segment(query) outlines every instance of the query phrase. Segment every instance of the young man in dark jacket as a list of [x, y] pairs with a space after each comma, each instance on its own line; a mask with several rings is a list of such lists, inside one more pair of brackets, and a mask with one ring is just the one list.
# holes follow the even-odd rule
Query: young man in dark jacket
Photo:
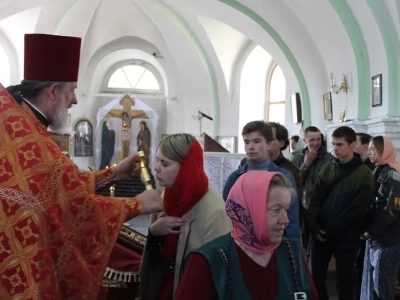
[[357, 138], [356, 145], [354, 152], [358, 153], [363, 161], [365, 165], [366, 165], [373, 171], [376, 167], [374, 163], [373, 164], [368, 156], [368, 151], [369, 143], [371, 139], [371, 135], [364, 133], [356, 133]]
[[337, 288], [340, 300], [350, 300], [354, 299], [353, 291], [354, 285], [353, 273], [355, 260], [358, 252], [360, 237], [364, 230], [368, 208], [374, 197], [374, 184], [372, 174], [368, 167], [364, 165], [359, 155], [353, 152], [356, 144], [356, 135], [353, 129], [343, 126], [336, 129], [332, 134], [332, 147], [335, 158], [329, 163], [322, 167], [316, 187], [309, 206], [308, 215], [309, 226], [312, 237], [310, 245], [310, 267], [313, 275], [313, 279], [319, 295], [319, 300], [327, 300], [326, 276], [331, 256], [335, 255], [338, 283]]
[[289, 134], [287, 129], [282, 125], [278, 123], [274, 122], [269, 122], [272, 128], [273, 135], [272, 140], [269, 144], [269, 148], [268, 152], [270, 160], [274, 163], [279, 167], [291, 172], [296, 182], [296, 188], [298, 198], [299, 206], [299, 211], [300, 225], [302, 218], [301, 200], [302, 194], [302, 181], [301, 172], [299, 168], [295, 166], [292, 162], [283, 156], [282, 152], [288, 147], [289, 143]]
[[294, 165], [300, 169], [302, 178], [302, 197], [300, 198], [302, 202], [303, 217], [302, 236], [303, 247], [307, 250], [310, 236], [308, 229], [307, 214], [310, 202], [314, 192], [315, 186], [317, 182], [319, 173], [323, 165], [331, 161], [333, 157], [330, 153], [328, 153], [322, 143], [322, 135], [319, 129], [313, 126], [308, 126], [304, 132], [304, 141], [307, 146], [299, 154], [295, 155], [292, 161]]

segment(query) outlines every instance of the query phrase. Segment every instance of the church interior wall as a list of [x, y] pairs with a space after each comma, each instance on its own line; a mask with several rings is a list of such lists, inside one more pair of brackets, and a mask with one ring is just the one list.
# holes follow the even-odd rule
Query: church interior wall
[[[371, 3], [352, 1], [344, 3], [341, 11], [330, 1], [270, 1], [266, 3], [254, 0], [244, 1], [231, 5], [224, 0], [216, 1], [199, 1], [169, 0], [155, 1], [139, 0], [135, 1], [119, 0], [115, 2], [94, 0], [77, 2], [68, 0], [58, 5], [48, 1], [29, 1], [23, 6], [10, 0], [5, 0], [6, 10], [0, 10], [0, 43], [5, 50], [13, 67], [10, 71], [11, 84], [16, 84], [23, 78], [23, 33], [40, 32], [79, 36], [83, 38], [80, 76], [77, 93], [79, 105], [71, 110], [73, 124], [86, 113], [94, 125], [97, 109], [108, 99], [114, 99], [115, 95], [105, 96], [100, 88], [105, 73], [112, 64], [125, 59], [140, 58], [155, 66], [161, 73], [165, 84], [165, 98], [146, 99], [150, 105], [155, 105], [165, 120], [161, 134], [183, 131], [199, 135], [199, 122], [192, 117], [200, 110], [213, 117], [214, 121], [202, 120], [202, 131], [214, 136], [240, 135], [241, 126], [235, 120], [240, 120], [240, 83], [243, 66], [252, 48], [258, 45], [268, 52], [282, 69], [286, 79], [286, 126], [291, 134], [298, 134], [301, 130], [301, 124], [291, 124], [290, 95], [296, 92], [302, 92], [303, 114], [309, 123], [323, 129], [327, 133], [337, 124], [340, 111], [345, 110], [348, 119], [356, 120], [360, 113], [360, 107], [367, 106], [367, 113], [370, 120], [362, 124], [345, 123], [363, 128], [369, 132], [396, 128], [394, 121], [389, 125], [381, 118], [391, 114], [389, 102], [393, 100], [394, 83], [390, 87], [388, 78], [399, 66], [388, 65], [390, 61], [398, 61], [394, 55], [400, 48], [399, 6], [395, 0], [386, 0], [384, 5], [395, 35], [395, 52], [388, 51], [379, 21], [371, 10]], [[332, 93], [333, 121], [325, 121], [323, 114], [323, 94], [331, 91], [329, 75], [332, 71], [339, 85], [343, 74], [347, 75], [349, 87], [348, 93]], [[371, 76], [382, 74], [383, 81], [382, 106], [371, 107]], [[354, 18], [358, 28], [352, 33], [343, 18], [343, 12], [350, 12], [346, 18]], [[254, 109], [266, 112], [264, 104]], [[361, 60], [357, 51], [361, 49], [365, 56]], [[359, 70], [367, 70], [368, 74], [360, 74]], [[155, 52], [162, 58], [152, 57]], [[382, 123], [378, 126], [374, 121]]]

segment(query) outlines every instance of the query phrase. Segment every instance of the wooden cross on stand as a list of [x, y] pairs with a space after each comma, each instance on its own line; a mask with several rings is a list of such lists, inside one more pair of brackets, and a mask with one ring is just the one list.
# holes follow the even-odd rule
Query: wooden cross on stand
[[105, 117], [109, 117], [120, 118], [125, 111], [130, 117], [130, 119], [137, 118], [148, 118], [144, 111], [140, 110], [131, 110], [131, 107], [135, 105], [135, 104], [134, 100], [128, 95], [124, 95], [126, 96], [119, 102], [123, 109], [113, 109], [109, 111]]
[[[118, 118], [122, 119], [122, 131], [128, 131], [131, 127], [131, 120], [135, 118], [139, 118], [148, 119], [148, 117], [143, 110], [131, 110], [131, 107], [135, 105], [134, 101], [129, 95], [125, 95], [121, 101], [119, 102], [123, 109], [113, 109], [109, 111], [105, 117], [114, 118]], [[123, 151], [118, 155], [120, 160], [121, 160], [129, 155], [129, 151], [131, 139], [130, 133], [129, 135], [129, 139], [122, 139], [122, 145]]]

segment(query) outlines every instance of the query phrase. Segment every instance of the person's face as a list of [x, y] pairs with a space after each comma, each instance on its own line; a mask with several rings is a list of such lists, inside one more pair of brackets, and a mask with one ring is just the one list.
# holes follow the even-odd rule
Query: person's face
[[289, 189], [285, 188], [279, 188], [279, 187], [272, 190], [269, 195], [267, 211], [270, 242], [274, 244], [281, 242], [284, 231], [287, 226], [289, 222], [287, 212], [289, 208], [291, 203], [292, 195]]
[[376, 163], [379, 158], [380, 158], [380, 154], [377, 151], [372, 141], [369, 144], [368, 151], [367, 153], [372, 163]]
[[305, 137], [304, 140], [304, 141], [307, 145], [309, 150], [317, 152], [321, 146], [321, 133], [319, 132], [308, 132]]
[[356, 143], [357, 142], [353, 142], [349, 144], [344, 138], [338, 138], [332, 137], [332, 150], [335, 157], [340, 160], [345, 160], [351, 158], [353, 155], [354, 150]]
[[290, 144], [291, 150], [295, 150], [297, 146], [297, 142], [295, 140], [291, 139], [290, 142]]
[[259, 160], [264, 159], [268, 157], [268, 150], [269, 146], [264, 137], [258, 132], [253, 132], [243, 135], [243, 138], [245, 146], [245, 150], [247, 157], [248, 160]]
[[362, 155], [368, 151], [368, 145], [364, 145], [361, 143], [360, 138], [358, 135], [357, 138], [356, 144], [354, 149], [354, 153], [355, 152], [361, 155]]
[[276, 157], [280, 154], [281, 150], [281, 148], [285, 142], [277, 140], [276, 135], [276, 128], [272, 128], [273, 137], [272, 141], [269, 142], [269, 146], [268, 153], [270, 157]]
[[67, 83], [62, 89], [59, 85], [54, 88], [53, 92], [54, 98], [53, 107], [53, 111], [52, 115], [48, 116], [48, 120], [50, 125], [50, 129], [54, 131], [58, 131], [68, 126], [67, 122], [68, 110], [72, 106], [77, 103], [76, 94], [75, 96], [76, 83]]
[[156, 163], [154, 169], [156, 173], [156, 178], [161, 186], [171, 188], [174, 184], [175, 180], [180, 169], [180, 165], [179, 163], [168, 158], [158, 149], [156, 159]]

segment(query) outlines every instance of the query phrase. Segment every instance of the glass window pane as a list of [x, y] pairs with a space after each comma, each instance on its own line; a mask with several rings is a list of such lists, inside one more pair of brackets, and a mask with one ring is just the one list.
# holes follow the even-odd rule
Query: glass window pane
[[148, 70], [146, 70], [142, 77], [135, 87], [137, 89], [144, 89], [159, 90], [159, 84], [156, 78], [152, 72]]
[[271, 103], [269, 106], [269, 116], [268, 121], [273, 122], [278, 122], [281, 124], [285, 124], [285, 105], [284, 103], [274, 104]]
[[131, 88], [131, 86], [122, 69], [118, 69], [118, 70], [114, 72], [110, 79], [108, 83], [108, 87], [111, 88]]
[[136, 88], [135, 87], [143, 74], [146, 70], [146, 69], [140, 66], [136, 65], [128, 65], [123, 67], [123, 71], [124, 71], [130, 83], [132, 88]]
[[276, 66], [273, 72], [271, 77], [270, 88], [270, 94], [269, 101], [272, 102], [276, 102], [285, 101], [286, 91], [286, 80], [283, 73], [281, 68], [278, 66]]

